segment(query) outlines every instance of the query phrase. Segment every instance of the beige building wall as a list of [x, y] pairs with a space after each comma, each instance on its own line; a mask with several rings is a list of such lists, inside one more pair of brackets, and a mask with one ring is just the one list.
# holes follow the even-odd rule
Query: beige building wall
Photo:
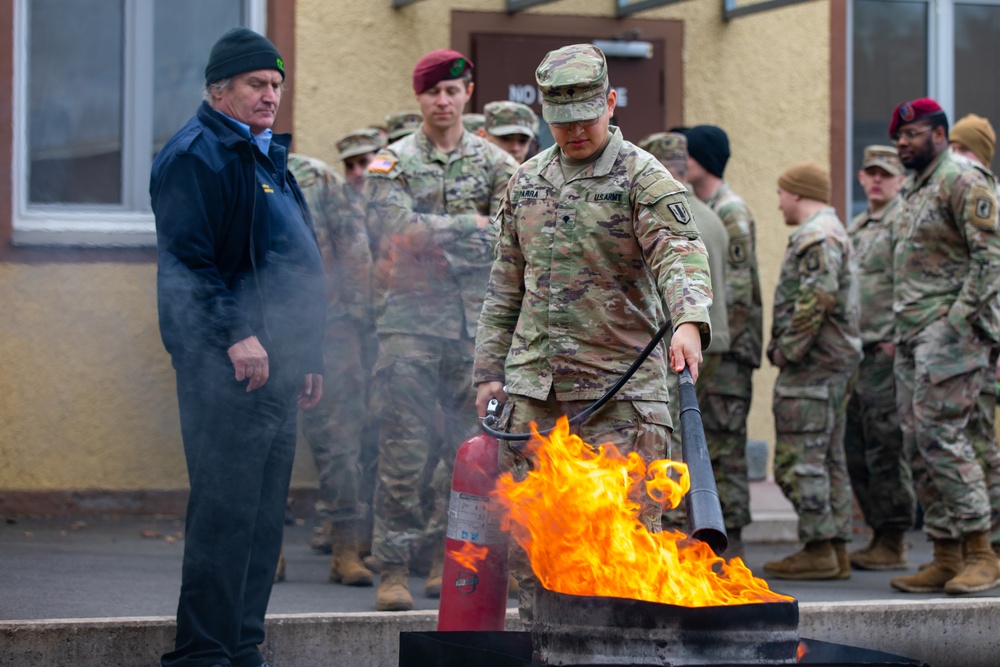
[[[684, 20], [685, 124], [717, 124], [729, 133], [733, 155], [725, 173], [733, 188], [746, 198], [758, 222], [758, 250], [766, 312], [765, 331], [769, 331], [773, 292], [788, 233], [777, 209], [776, 178], [783, 169], [806, 158], [829, 164], [830, 112], [830, 8], [827, 0], [814, 1], [739, 18], [729, 23], [722, 20], [722, 3], [715, 0], [690, 0], [637, 14], [635, 18]], [[451, 11], [504, 12], [505, 0], [425, 0], [394, 10], [387, 1], [341, 0], [335, 16], [324, 0], [298, 0], [295, 148], [336, 163], [335, 139], [341, 134], [362, 125], [380, 123], [386, 113], [416, 107], [411, 85], [412, 65], [427, 51], [450, 46]], [[748, 437], [774, 442], [770, 398], [776, 374], [766, 361], [757, 375]], [[613, 18], [613, 0], [557, 0], [525, 12]]]

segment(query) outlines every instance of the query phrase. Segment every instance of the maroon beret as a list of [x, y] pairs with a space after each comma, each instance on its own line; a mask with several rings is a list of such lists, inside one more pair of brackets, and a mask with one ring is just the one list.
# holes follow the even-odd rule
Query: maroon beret
[[413, 70], [413, 86], [415, 93], [419, 94], [434, 86], [441, 81], [457, 79], [474, 67], [473, 63], [459, 52], [447, 49], [442, 49], [428, 53], [419, 60]]
[[945, 112], [937, 102], [931, 98], [921, 98], [910, 101], [901, 103], [894, 109], [889, 128], [889, 135], [892, 139], [900, 126], [922, 118], [937, 115], [944, 115]]

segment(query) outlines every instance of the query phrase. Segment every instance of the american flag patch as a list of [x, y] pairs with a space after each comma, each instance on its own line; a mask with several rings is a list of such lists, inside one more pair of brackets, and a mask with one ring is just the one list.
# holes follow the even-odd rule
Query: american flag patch
[[396, 163], [396, 160], [385, 158], [376, 158], [368, 165], [368, 171], [380, 173], [388, 173]]

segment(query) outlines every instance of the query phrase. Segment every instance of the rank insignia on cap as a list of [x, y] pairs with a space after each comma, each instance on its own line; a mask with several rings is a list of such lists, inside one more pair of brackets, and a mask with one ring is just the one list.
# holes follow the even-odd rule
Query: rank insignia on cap
[[691, 219], [690, 212], [683, 202], [676, 202], [668, 204], [668, 208], [678, 223], [685, 225], [689, 223]]
[[385, 158], [376, 158], [368, 166], [368, 172], [384, 173], [388, 173], [396, 163], [396, 160]]
[[915, 119], [915, 113], [913, 108], [911, 104], [907, 103], [902, 105], [899, 111], [900, 118], [905, 122], [909, 122]]

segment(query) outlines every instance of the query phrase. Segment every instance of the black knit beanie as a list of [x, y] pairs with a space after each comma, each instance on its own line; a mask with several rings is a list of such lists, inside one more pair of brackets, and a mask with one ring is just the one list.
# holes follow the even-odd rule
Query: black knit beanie
[[720, 128], [712, 125], [699, 125], [683, 131], [687, 138], [689, 155], [707, 171], [721, 179], [730, 155], [730, 147], [727, 134]]
[[284, 65], [281, 57], [273, 43], [265, 37], [249, 29], [240, 27], [227, 31], [213, 46], [205, 72], [206, 85], [247, 72], [266, 69], [273, 69], [279, 71], [283, 80], [285, 76]]

